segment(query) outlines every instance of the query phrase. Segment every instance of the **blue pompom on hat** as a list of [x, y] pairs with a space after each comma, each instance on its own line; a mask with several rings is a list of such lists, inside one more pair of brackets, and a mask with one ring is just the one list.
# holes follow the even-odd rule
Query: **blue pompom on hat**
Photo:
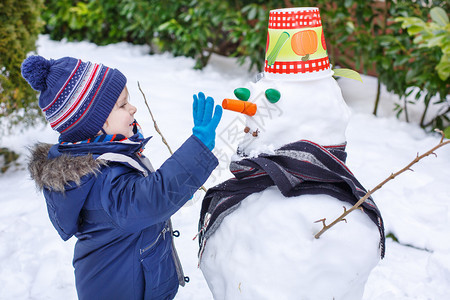
[[77, 58], [66, 57], [55, 60], [48, 60], [41, 56], [29, 56], [22, 64], [22, 75], [33, 89], [41, 92], [39, 98], [39, 105], [52, 128], [60, 133], [62, 141], [73, 142], [81, 141], [95, 136], [101, 129], [109, 115], [126, 84], [126, 77], [119, 71], [100, 64], [96, 64], [89, 62], [84, 62]]

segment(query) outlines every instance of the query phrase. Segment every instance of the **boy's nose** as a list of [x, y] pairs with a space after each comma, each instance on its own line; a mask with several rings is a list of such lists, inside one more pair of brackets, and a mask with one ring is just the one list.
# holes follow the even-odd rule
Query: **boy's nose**
[[136, 107], [130, 104], [131, 108], [130, 109], [130, 114], [134, 115], [136, 113], [137, 109]]

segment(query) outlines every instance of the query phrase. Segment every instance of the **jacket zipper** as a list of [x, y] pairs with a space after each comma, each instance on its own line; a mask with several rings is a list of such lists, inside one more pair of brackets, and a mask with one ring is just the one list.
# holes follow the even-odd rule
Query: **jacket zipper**
[[[179, 258], [175, 247], [174, 241], [172, 238], [172, 257], [173, 257], [176, 270], [178, 277], [179, 284], [184, 287], [186, 282], [186, 277], [184, 277], [184, 273], [182, 268], [181, 263]], [[141, 255], [152, 248], [158, 242], [161, 237], [161, 235], [164, 240], [166, 232], [169, 232], [172, 236], [173, 232], [172, 225], [170, 218], [166, 224], [162, 231], [159, 234], [156, 239], [152, 244], [148, 246], [143, 249], [140, 249], [140, 253]], [[143, 257], [140, 261], [142, 262], [144, 260]]]
[[140, 253], [141, 255], [145, 253], [145, 252], [149, 250], [158, 242], [161, 237], [165, 240], [165, 233], [169, 231], [167, 224], [166, 224], [162, 231], [159, 234], [154, 242], [148, 246], [143, 249], [140, 249]]

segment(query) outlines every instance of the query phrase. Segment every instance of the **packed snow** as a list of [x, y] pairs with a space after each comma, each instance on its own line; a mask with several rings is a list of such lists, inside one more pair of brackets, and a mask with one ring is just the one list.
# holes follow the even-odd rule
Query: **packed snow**
[[220, 226], [207, 241], [202, 257], [200, 267], [210, 287], [215, 299], [300, 299], [304, 300], [331, 299], [357, 300], [362, 299], [365, 284], [371, 271], [377, 264], [380, 259], [379, 245], [380, 235], [376, 225], [361, 211], [350, 214], [347, 223], [339, 224], [318, 239], [314, 239], [314, 234], [318, 233], [322, 227], [321, 223], [314, 222], [324, 217], [329, 217], [330, 222], [341, 214], [344, 205], [348, 210], [351, 206], [327, 195], [307, 195], [285, 198], [276, 187], [270, 187], [262, 192], [249, 195], [234, 212], [224, 218]]
[[[450, 292], [450, 187], [448, 180], [450, 176], [450, 145], [440, 149], [413, 167], [414, 171], [404, 173], [375, 193], [374, 198], [383, 216], [387, 233], [393, 233], [400, 243], [387, 239], [386, 256], [374, 269], [367, 280], [363, 300], [447, 299]], [[131, 101], [138, 109], [136, 116], [146, 134], [155, 136], [144, 151], [156, 168], [169, 156], [169, 152], [154, 129], [153, 124], [137, 85], [139, 81], [158, 124], [173, 150], [179, 147], [190, 134], [193, 125], [191, 111], [193, 94], [202, 91], [215, 98], [217, 103], [233, 96], [233, 90], [250, 81], [256, 73], [247, 71], [247, 66], [237, 66], [235, 59], [214, 56], [210, 64], [203, 70], [193, 70], [195, 63], [193, 59], [166, 54], [148, 55], [148, 47], [122, 43], [100, 47], [87, 42], [73, 43], [52, 41], [46, 36], [39, 36], [37, 53], [47, 58], [72, 56], [118, 68], [127, 76]], [[0, 222], [0, 299], [76, 299], [73, 270], [71, 263], [75, 238], [65, 243], [61, 240], [49, 221], [43, 197], [36, 189], [26, 170], [27, 147], [39, 141], [55, 144], [58, 136], [48, 125], [24, 130], [17, 129], [13, 134], [1, 137], [0, 147], [7, 147], [21, 154], [20, 166], [12, 168], [0, 176], [1, 201]], [[352, 113], [347, 130], [347, 165], [366, 188], [370, 190], [392, 173], [402, 168], [419, 154], [425, 152], [439, 142], [440, 136], [427, 134], [419, 127], [395, 118], [392, 108], [399, 98], [382, 90], [380, 117], [371, 115], [376, 92], [376, 78], [363, 76], [364, 83], [345, 79], [337, 80]], [[192, 279], [185, 287], [180, 289], [176, 299], [213, 299], [201, 271], [197, 267], [198, 242], [192, 240], [197, 231], [202, 192], [198, 192], [173, 218], [174, 227], [182, 232], [175, 242], [186, 274]], [[215, 153], [221, 163], [204, 186], [208, 188], [231, 177], [228, 167], [231, 158], [243, 136], [244, 118], [225, 111], [217, 132]], [[271, 293], [270, 283], [261, 287]], [[289, 230], [291, 224], [286, 224], [284, 229]]]

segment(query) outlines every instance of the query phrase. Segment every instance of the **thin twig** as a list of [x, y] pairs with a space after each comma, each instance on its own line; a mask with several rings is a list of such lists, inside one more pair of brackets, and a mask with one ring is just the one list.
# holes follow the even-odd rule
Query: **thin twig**
[[171, 155], [173, 154], [173, 152], [167, 142], [165, 138], [160, 130], [158, 126], [151, 110], [149, 106], [145, 95], [140, 86], [139, 81], [137, 82], [138, 86], [138, 87], [143, 96], [145, 103], [153, 121], [154, 127], [157, 132], [161, 137], [163, 142], [167, 147]]
[[[140, 86], [139, 80], [138, 83], [137, 81], [138, 87], [143, 96], [145, 103], [150, 114], [154, 125], [154, 127], [157, 132], [161, 137], [162, 138], [162, 142], [166, 145], [171, 155], [173, 155], [173, 152], [170, 147], [165, 138], [160, 130], [158, 126], [151, 110], [148, 103], [145, 95]], [[206, 193], [207, 191], [205, 187], [203, 186], [199, 187]]]
[[439, 144], [434, 147], [428, 151], [421, 155], [417, 154], [416, 158], [407, 165], [407, 166], [395, 173], [393, 173], [382, 182], [373, 189], [368, 191], [354, 206], [347, 210], [344, 209], [344, 213], [341, 214], [338, 218], [328, 225], [323, 224], [323, 228], [315, 235], [316, 240], [326, 231], [336, 224], [342, 221], [348, 214], [357, 209], [359, 209], [360, 205], [364, 203], [366, 199], [370, 197], [375, 191], [379, 190], [382, 186], [402, 173], [409, 170], [412, 170], [411, 167], [422, 159], [432, 154], [437, 155], [433, 152], [444, 145], [450, 144], [450, 140], [444, 141], [445, 136], [443, 132], [439, 130], [435, 130], [441, 133], [442, 136]]

